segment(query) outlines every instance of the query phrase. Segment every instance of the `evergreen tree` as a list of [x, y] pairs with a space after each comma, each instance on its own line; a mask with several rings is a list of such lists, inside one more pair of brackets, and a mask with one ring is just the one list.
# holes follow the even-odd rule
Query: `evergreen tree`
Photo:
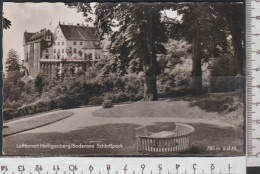
[[19, 61], [20, 61], [19, 57], [17, 53], [14, 49], [10, 49], [12, 50], [9, 50], [7, 57], [6, 64], [6, 71], [8, 75], [11, 72], [20, 72], [21, 65]]

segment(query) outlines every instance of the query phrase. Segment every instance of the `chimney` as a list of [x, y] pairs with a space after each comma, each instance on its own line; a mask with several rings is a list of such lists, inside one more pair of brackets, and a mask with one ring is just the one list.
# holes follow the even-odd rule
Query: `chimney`
[[78, 28], [80, 25], [78, 22], [77, 24]]
[[25, 30], [25, 33], [27, 33], [27, 30]]

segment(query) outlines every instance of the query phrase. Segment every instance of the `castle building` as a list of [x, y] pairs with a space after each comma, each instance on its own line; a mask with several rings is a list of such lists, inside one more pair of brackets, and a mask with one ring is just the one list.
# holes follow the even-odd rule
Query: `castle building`
[[48, 57], [51, 58], [52, 56], [52, 45], [53, 41], [52, 38], [52, 34], [50, 30], [49, 30], [44, 29], [39, 32], [35, 33], [29, 33], [25, 30], [23, 43], [24, 49], [24, 65], [27, 71], [27, 74], [33, 77], [37, 76], [40, 72], [40, 63], [41, 59]]
[[24, 32], [24, 48], [25, 66], [28, 70], [29, 76], [35, 77], [41, 72], [46, 75], [63, 75], [67, 73], [75, 73], [79, 71], [86, 71], [89, 66], [94, 62], [98, 61], [101, 57], [107, 56], [108, 52], [101, 43], [94, 27], [92, 27], [76, 24], [78, 25], [67, 25], [59, 23], [53, 34], [50, 30], [43, 29], [38, 33], [32, 33]]

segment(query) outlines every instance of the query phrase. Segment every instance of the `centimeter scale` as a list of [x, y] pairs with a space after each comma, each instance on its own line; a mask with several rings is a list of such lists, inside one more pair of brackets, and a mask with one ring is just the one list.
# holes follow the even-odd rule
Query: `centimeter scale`
[[67, 158], [63, 157], [51, 158], [0, 158], [0, 174], [246, 174], [246, 166], [260, 166], [260, 0], [247, 0], [246, 3], [246, 117], [247, 157], [163, 157], [143, 158], [139, 157], [124, 157], [106, 158], [100, 157], [84, 158], [80, 157], [76, 158], [71, 157]]
[[85, 158], [79, 157], [59, 157], [55, 158], [15, 158], [15, 160], [11, 158], [0, 158], [0, 173], [3, 174], [245, 174], [246, 168], [246, 157], [210, 157], [212, 158], [204, 157], [199, 158], [197, 157], [171, 157], [159, 158], [154, 157], [150, 158], [128, 157], [108, 157], [110, 158], [100, 157]]
[[246, 75], [246, 111], [247, 125], [246, 123], [247, 131], [247, 166], [260, 166], [260, 0], [250, 0], [246, 2], [246, 62], [246, 66], [247, 70]]

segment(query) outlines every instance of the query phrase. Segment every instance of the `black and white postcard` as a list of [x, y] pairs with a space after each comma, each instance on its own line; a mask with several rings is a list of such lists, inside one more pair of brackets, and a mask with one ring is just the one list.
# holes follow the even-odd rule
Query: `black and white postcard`
[[2, 90], [3, 148], [4, 155], [63, 156], [209, 156], [244, 156], [244, 116], [245, 34], [245, 10], [243, 2], [145, 2], [133, 3], [129, 2], [111, 3], [98, 2], [48, 3], [37, 3], [27, 2], [19, 3], [3, 2], [3, 86]]

